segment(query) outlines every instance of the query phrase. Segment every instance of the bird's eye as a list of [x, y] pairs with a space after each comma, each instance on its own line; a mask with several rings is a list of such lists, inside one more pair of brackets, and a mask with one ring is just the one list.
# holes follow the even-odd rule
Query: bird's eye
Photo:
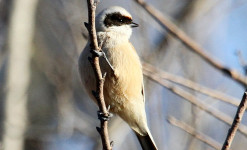
[[122, 18], [121, 20], [120, 18], [120, 22], [123, 22]]

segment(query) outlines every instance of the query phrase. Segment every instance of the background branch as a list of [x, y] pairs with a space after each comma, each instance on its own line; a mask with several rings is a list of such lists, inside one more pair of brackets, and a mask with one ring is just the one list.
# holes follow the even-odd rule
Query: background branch
[[[232, 118], [229, 116], [221, 112], [214, 108], [209, 106], [205, 103], [200, 101], [198, 101], [196, 97], [180, 88], [173, 84], [168, 81], [163, 80], [156, 74], [152, 72], [148, 72], [144, 70], [143, 72], [145, 76], [149, 77], [152, 80], [165, 87], [174, 93], [188, 101], [194, 105], [195, 105], [201, 109], [205, 111], [216, 118], [230, 125], [232, 124]], [[241, 124], [239, 128], [239, 131], [245, 135], [247, 135], [247, 128], [245, 125]]]
[[222, 150], [229, 150], [234, 137], [239, 126], [245, 111], [247, 104], [247, 92], [245, 92], [242, 99], [237, 111], [237, 112], [234, 119], [231, 127], [228, 132], [228, 134], [224, 143], [222, 147]]
[[176, 118], [169, 116], [167, 120], [168, 120], [169, 123], [177, 127], [178, 127], [188, 133], [195, 137], [201, 141], [218, 150], [222, 149], [221, 148], [221, 144], [215, 141], [215, 140], [208, 136], [198, 131], [192, 127], [185, 123], [176, 119]]
[[222, 65], [222, 64], [205, 52], [209, 50], [206, 50], [204, 49], [192, 39], [183, 31], [179, 28], [173, 23], [163, 15], [156, 9], [142, 0], [135, 0], [138, 4], [148, 12], [155, 20], [171, 34], [177, 38], [191, 50], [197, 54], [207, 62], [220, 71], [231, 78], [239, 83], [243, 86], [247, 86], [247, 77], [242, 75], [238, 72]]
[[[99, 108], [100, 113], [101, 113], [107, 117], [109, 114], [108, 110], [106, 108], [105, 102], [104, 100], [103, 89], [105, 77], [105, 74], [103, 77], [102, 74], [99, 63], [99, 57], [97, 57], [93, 52], [92, 54], [92, 60], [91, 62], [93, 69], [95, 73], [96, 83], [96, 90], [97, 91], [93, 92], [96, 100], [97, 100]], [[90, 42], [91, 51], [93, 50], [97, 50], [99, 51], [95, 26], [95, 18], [96, 2], [93, 1], [95, 0], [87, 0], [88, 6], [88, 27], [87, 27], [89, 34], [90, 40], [91, 44]], [[100, 118], [101, 123], [101, 127], [98, 130], [101, 136], [102, 143], [103, 147], [104, 150], [110, 150], [112, 149], [111, 146], [109, 139], [108, 130], [108, 121], [101, 119]]]
[[206, 87], [192, 81], [179, 76], [177, 76], [173, 74], [166, 72], [155, 67], [147, 63], [143, 62], [142, 61], [143, 69], [146, 71], [154, 73], [159, 76], [163, 79], [165, 79], [181, 85], [191, 89], [197, 91], [206, 95], [217, 99], [235, 106], [238, 106], [239, 104], [239, 102], [237, 98], [227, 95], [223, 93]]

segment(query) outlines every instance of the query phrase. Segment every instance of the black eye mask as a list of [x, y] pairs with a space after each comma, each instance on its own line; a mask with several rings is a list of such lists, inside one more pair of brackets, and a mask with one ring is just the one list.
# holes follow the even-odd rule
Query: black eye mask
[[132, 24], [132, 19], [130, 17], [121, 15], [119, 12], [115, 12], [117, 13], [107, 14], [105, 19], [104, 22], [105, 26], [107, 27], [116, 26], [127, 25]]

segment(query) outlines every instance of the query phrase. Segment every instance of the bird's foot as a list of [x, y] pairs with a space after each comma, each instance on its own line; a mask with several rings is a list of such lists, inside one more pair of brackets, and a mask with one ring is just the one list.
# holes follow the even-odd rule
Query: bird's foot
[[96, 56], [99, 57], [103, 57], [106, 61], [107, 63], [110, 67], [114, 74], [114, 69], [110, 62], [106, 56], [105, 52], [104, 52], [101, 50], [91, 50], [91, 53]]
[[101, 57], [105, 55], [105, 53], [101, 50], [91, 50], [90, 52], [94, 55], [98, 57]]
[[109, 121], [110, 119], [113, 115], [114, 114], [107, 112], [109, 113], [104, 113], [100, 111], [98, 111], [98, 119], [102, 121]]

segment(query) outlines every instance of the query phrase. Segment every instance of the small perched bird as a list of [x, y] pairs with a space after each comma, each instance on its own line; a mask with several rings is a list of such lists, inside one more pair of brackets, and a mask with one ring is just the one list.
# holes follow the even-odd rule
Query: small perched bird
[[[111, 65], [110, 66], [104, 58], [100, 58], [100, 64], [102, 72], [106, 72], [107, 73], [104, 85], [104, 97], [106, 106], [110, 106], [110, 112], [118, 115], [134, 130], [143, 149], [144, 150], [157, 150], [156, 146], [147, 125], [147, 122], [145, 110], [145, 104], [142, 69], [141, 63], [135, 49], [129, 41], [133, 27], [138, 27], [138, 24], [134, 23], [130, 14], [123, 8], [116, 6], [104, 10], [96, 16], [96, 28], [99, 45], [102, 45], [102, 49], [109, 61]], [[87, 58], [91, 56], [90, 47], [89, 41], [81, 54], [79, 60], [79, 70], [84, 87], [91, 98], [97, 103], [92, 93], [95, 88], [96, 82], [94, 73], [91, 65]], [[113, 68], [112, 72], [111, 64]]]

